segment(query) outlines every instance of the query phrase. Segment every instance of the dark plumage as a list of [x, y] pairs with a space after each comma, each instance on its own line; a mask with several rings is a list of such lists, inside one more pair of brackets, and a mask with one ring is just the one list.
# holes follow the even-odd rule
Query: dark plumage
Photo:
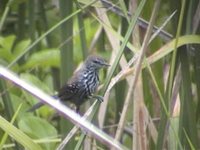
[[[66, 85], [65, 85], [58, 91], [58, 95], [57, 96], [59, 100], [64, 101], [69, 101], [75, 104], [76, 106], [76, 110], [78, 113], [80, 105], [86, 100], [90, 98], [95, 91], [96, 91], [99, 84], [99, 78], [98, 74], [100, 69], [104, 67], [108, 67], [109, 65], [104, 59], [98, 56], [97, 56], [92, 55], [87, 58], [81, 67], [69, 80]], [[33, 111], [43, 105], [40, 103], [39, 103], [35, 105], [28, 111]]]

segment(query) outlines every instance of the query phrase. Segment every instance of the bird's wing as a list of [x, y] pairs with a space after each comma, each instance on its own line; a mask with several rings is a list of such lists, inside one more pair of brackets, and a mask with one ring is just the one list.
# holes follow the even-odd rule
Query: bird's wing
[[62, 101], [72, 100], [72, 99], [77, 92], [78, 92], [78, 88], [76, 84], [68, 84], [64, 85], [60, 90], [59, 89], [58, 96], [61, 100]]

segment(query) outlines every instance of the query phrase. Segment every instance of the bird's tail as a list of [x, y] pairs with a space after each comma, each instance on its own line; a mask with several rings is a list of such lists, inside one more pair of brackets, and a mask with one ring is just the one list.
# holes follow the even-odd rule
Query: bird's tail
[[[44, 105], [44, 103], [40, 102], [37, 103], [31, 107], [31, 108], [26, 111], [28, 112], [33, 112], [38, 109]], [[52, 96], [53, 98], [58, 99], [58, 97], [59, 96], [56, 95]]]
[[31, 107], [31, 108], [26, 111], [28, 112], [33, 112], [37, 109], [44, 105], [42, 102], [39, 102], [37, 103]]

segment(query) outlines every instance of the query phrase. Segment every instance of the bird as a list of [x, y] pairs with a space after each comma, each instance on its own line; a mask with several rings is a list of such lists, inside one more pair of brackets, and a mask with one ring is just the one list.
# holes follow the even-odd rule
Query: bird
[[[68, 81], [68, 82], [61, 87], [58, 91], [58, 94], [53, 96], [55, 98], [61, 101], [62, 102], [69, 101], [74, 104], [75, 104], [76, 108], [76, 112], [79, 113], [80, 107], [85, 101], [89, 99], [94, 98], [98, 99], [101, 103], [103, 101], [102, 97], [94, 94], [96, 92], [99, 85], [99, 70], [103, 68], [106, 68], [110, 66], [106, 61], [106, 60], [99, 56], [95, 55], [89, 55], [86, 59], [82, 65], [72, 76]], [[31, 107], [28, 111], [29, 112], [35, 111], [37, 109], [44, 105], [41, 101]]]

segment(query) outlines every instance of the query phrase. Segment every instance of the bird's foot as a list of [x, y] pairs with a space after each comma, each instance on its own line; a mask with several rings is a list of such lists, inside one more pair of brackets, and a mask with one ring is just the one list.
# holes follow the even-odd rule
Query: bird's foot
[[103, 97], [99, 95], [91, 95], [93, 96], [89, 96], [91, 97], [89, 98], [96, 99], [101, 102], [103, 102]]
[[76, 113], [80, 115], [80, 107], [76, 107]]

